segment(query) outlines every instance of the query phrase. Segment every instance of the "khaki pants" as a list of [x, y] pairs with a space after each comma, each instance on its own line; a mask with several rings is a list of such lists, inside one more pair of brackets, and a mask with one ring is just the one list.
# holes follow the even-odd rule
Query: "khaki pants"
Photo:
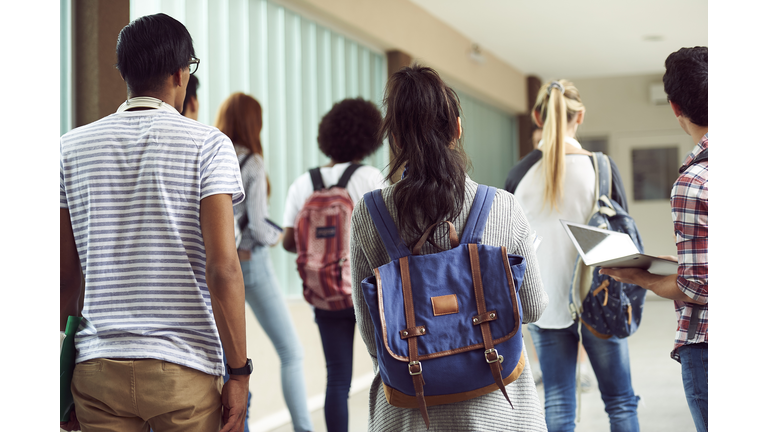
[[194, 369], [161, 360], [145, 359], [126, 360], [94, 359], [77, 364], [73, 373], [72, 389], [77, 417], [84, 432], [98, 431], [145, 432], [152, 428], [154, 432], [196, 431], [205, 432], [219, 431], [222, 412], [221, 397], [222, 377], [209, 375]]

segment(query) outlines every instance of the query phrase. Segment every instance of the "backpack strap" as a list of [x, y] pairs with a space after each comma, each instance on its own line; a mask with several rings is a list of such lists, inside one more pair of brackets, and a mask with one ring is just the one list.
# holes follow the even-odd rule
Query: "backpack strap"
[[497, 188], [484, 185], [478, 185], [478, 186], [468, 218], [464, 228], [460, 244], [472, 244], [470, 243], [480, 244], [485, 226]]
[[687, 168], [697, 163], [705, 161], [708, 161], [708, 149], [704, 149], [701, 153], [694, 158], [690, 163], [680, 168], [679, 171], [680, 174], [684, 173]]
[[593, 152], [593, 159], [595, 164], [596, 180], [597, 184], [596, 191], [600, 195], [595, 197], [598, 201], [602, 196], [611, 197], [611, 166], [606, 156], [600, 152]]
[[320, 167], [316, 167], [309, 170], [309, 172], [313, 186], [313, 191], [317, 191], [321, 190], [325, 188], [320, 171]]
[[352, 163], [347, 167], [339, 180], [336, 185], [332, 186], [333, 187], [346, 188], [349, 181], [355, 170], [361, 166], [360, 164]]
[[249, 153], [248, 151], [240, 162], [239, 160], [239, 165], [241, 169], [248, 159], [252, 154], [253, 153], [249, 151]]
[[393, 261], [403, 257], [411, 255], [411, 253], [400, 237], [396, 226], [384, 202], [381, 189], [378, 189], [373, 191], [366, 193], [363, 198], [369, 213], [384, 244], [387, 250], [389, 257]]

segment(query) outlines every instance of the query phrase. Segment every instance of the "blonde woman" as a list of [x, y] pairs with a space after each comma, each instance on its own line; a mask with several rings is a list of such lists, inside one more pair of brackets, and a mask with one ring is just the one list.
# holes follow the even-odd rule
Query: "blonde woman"
[[[568, 307], [570, 288], [577, 254], [560, 223], [560, 219], [586, 223], [591, 214], [595, 197], [595, 176], [591, 153], [583, 149], [575, 137], [579, 126], [584, 120], [586, 111], [576, 87], [570, 81], [558, 80], [546, 84], [540, 89], [532, 115], [534, 121], [542, 130], [542, 137], [537, 149], [525, 157], [510, 172], [504, 188], [515, 196], [525, 209], [526, 216], [532, 227], [543, 240], [537, 252], [544, 288], [549, 297], [549, 305], [539, 320], [528, 326], [539, 358], [545, 393], [545, 413], [549, 432], [574, 431], [577, 405], [576, 384], [577, 359], [580, 338], [595, 373], [610, 421], [611, 431], [638, 431], [637, 407], [638, 399], [632, 388], [627, 340], [618, 338], [600, 339], [573, 319]], [[623, 208], [627, 208], [624, 188], [617, 168], [611, 159], [613, 189], [611, 195]]]

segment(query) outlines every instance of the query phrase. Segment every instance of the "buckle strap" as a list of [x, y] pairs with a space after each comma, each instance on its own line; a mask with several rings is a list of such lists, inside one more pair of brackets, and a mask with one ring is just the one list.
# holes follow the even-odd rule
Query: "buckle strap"
[[[497, 385], [513, 409], [514, 407], [507, 393], [501, 374], [502, 368], [501, 363], [503, 357], [499, 355], [493, 344], [493, 340], [490, 329], [489, 320], [479, 323], [481, 329], [485, 350], [485, 358], [490, 367], [491, 373]], [[482, 278], [480, 268], [478, 248], [477, 244], [468, 244], [473, 282], [478, 311], [478, 317], [495, 313], [486, 311], [486, 307], [482, 282]]]
[[[428, 430], [429, 426], [429, 419], [425, 397], [423, 388], [425, 383], [422, 373], [422, 367], [420, 361], [418, 361], [418, 338], [414, 337], [406, 337], [408, 344], [408, 358], [409, 360], [408, 369], [414, 383], [415, 395], [418, 402], [420, 412]], [[408, 257], [401, 257], [399, 261], [402, 283], [405, 314], [407, 329], [405, 331], [416, 329], [415, 316], [412, 293]], [[401, 331], [401, 337], [404, 335]]]

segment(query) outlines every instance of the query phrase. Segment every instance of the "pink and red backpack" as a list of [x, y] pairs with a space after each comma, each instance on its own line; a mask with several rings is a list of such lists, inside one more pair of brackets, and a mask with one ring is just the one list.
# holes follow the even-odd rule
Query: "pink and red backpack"
[[325, 189], [319, 167], [309, 171], [314, 191], [307, 199], [296, 219], [294, 226], [298, 271], [303, 282], [303, 293], [306, 300], [313, 306], [326, 310], [339, 310], [353, 307], [351, 295], [350, 238], [351, 215], [354, 207], [354, 203], [345, 188], [354, 171], [362, 165], [351, 163], [335, 186]]

